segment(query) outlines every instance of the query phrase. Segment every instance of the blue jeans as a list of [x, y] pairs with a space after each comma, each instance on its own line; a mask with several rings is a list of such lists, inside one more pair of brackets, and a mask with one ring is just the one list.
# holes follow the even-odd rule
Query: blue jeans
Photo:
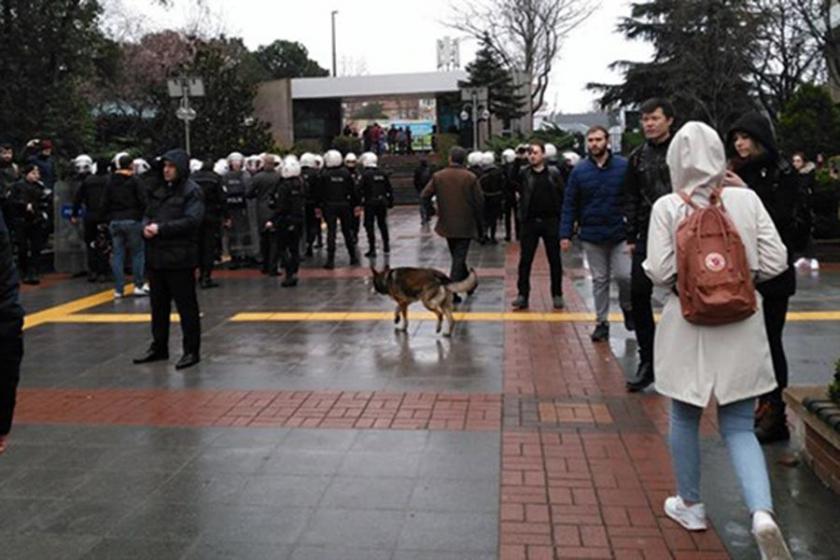
[[112, 269], [115, 279], [115, 291], [121, 294], [124, 293], [125, 280], [124, 269], [126, 247], [131, 254], [132, 260], [132, 271], [135, 287], [142, 287], [144, 283], [145, 260], [144, 255], [144, 243], [142, 235], [142, 222], [132, 220], [115, 220], [110, 222], [109, 228], [112, 239], [113, 252], [111, 261]]
[[[751, 398], [718, 407], [718, 419], [720, 434], [724, 440], [741, 486], [746, 503], [751, 512], [762, 510], [770, 512], [773, 508], [768, 474], [764, 455], [754, 433], [754, 417], [755, 399]], [[698, 431], [703, 408], [672, 399], [670, 423], [670, 443], [673, 467], [676, 475], [679, 496], [688, 502], [701, 502], [700, 493], [700, 453]]]

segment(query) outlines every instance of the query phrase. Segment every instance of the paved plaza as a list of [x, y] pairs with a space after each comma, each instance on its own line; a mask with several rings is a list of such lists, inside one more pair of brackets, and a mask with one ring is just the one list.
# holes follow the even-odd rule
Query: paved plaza
[[[703, 421], [705, 499], [714, 529], [689, 535], [663, 515], [661, 504], [674, 487], [666, 441], [668, 402], [651, 391], [629, 396], [623, 386], [636, 367], [636, 341], [615, 315], [610, 344], [594, 344], [588, 340], [593, 321], [589, 277], [578, 251], [564, 256], [566, 311], [552, 312], [543, 250], [535, 263], [530, 312], [509, 312], [515, 294], [518, 244], [473, 245], [469, 261], [481, 277], [477, 293], [460, 306], [455, 334], [448, 339], [435, 334], [433, 320], [416, 304], [408, 333], [394, 332], [391, 300], [371, 292], [368, 267], [346, 268], [340, 247], [337, 271], [321, 270], [319, 257], [306, 263], [297, 289], [280, 289], [278, 280], [252, 270], [220, 271], [220, 288], [200, 292], [203, 334], [201, 364], [178, 373], [173, 366], [180, 353], [180, 331], [174, 327], [169, 362], [132, 366], [130, 362], [149, 345], [148, 298], [113, 300], [111, 286], [57, 275], [22, 293], [28, 316], [20, 400], [9, 450], [0, 460], [0, 559], [115, 559], [538, 560], [558, 558], [675, 559], [759, 558], [749, 530], [749, 518], [711, 411]], [[797, 559], [836, 560], [840, 550], [840, 503], [802, 463], [790, 467], [790, 453], [800, 444], [795, 437], [791, 444], [766, 447], [780, 523]], [[793, 384], [828, 382], [840, 337], [840, 267], [829, 265], [817, 274], [801, 273], [785, 336]], [[391, 266], [422, 265], [449, 271], [446, 243], [420, 224], [416, 207], [393, 211]]]

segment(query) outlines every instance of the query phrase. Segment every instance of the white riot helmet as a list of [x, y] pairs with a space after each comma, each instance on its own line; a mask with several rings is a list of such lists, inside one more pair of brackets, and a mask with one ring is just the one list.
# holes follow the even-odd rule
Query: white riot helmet
[[132, 168], [135, 175], [139, 176], [144, 174], [148, 172], [151, 168], [150, 164], [146, 160], [142, 158], [136, 158], [132, 163]]
[[350, 152], [345, 155], [344, 160], [344, 164], [349, 167], [353, 167], [357, 165], [358, 161], [357, 157], [354, 152]]
[[231, 152], [227, 157], [228, 164], [234, 161], [236, 161], [243, 162], [245, 158], [244, 158], [243, 154], [242, 154], [238, 152]]
[[326, 152], [324, 156], [324, 163], [327, 168], [333, 168], [341, 166], [343, 161], [341, 154], [338, 150], [333, 149]]
[[245, 167], [248, 172], [252, 174], [255, 174], [261, 170], [262, 166], [262, 160], [261, 156], [257, 155], [252, 155], [245, 158]]
[[94, 163], [91, 157], [85, 154], [81, 154], [75, 158], [73, 162], [74, 168], [77, 174], [92, 173], [94, 169]]
[[577, 165], [581, 159], [580, 155], [573, 151], [567, 151], [562, 154], [564, 159], [569, 165], [573, 167]]
[[495, 153], [492, 151], [486, 151], [482, 153], [482, 165], [487, 167], [491, 166], [495, 164]]
[[311, 168], [315, 167], [316, 163], [315, 159], [315, 155], [309, 152], [304, 152], [300, 157], [300, 164], [302, 168]]
[[282, 157], [276, 154], [270, 154], [273, 159], [275, 164], [275, 168], [282, 168], [284, 164], [284, 161]]
[[282, 163], [281, 175], [284, 179], [288, 178], [299, 177], [301, 173], [301, 164], [293, 154], [285, 157]]
[[472, 167], [478, 166], [482, 164], [482, 156], [481, 152], [473, 151], [468, 154], [467, 159], [467, 166]]
[[[314, 168], [316, 169], [320, 169], [324, 167], [324, 157], [318, 154], [314, 154]], [[339, 156], [340, 158], [340, 153]]]
[[516, 153], [514, 149], [509, 148], [502, 151], [502, 161], [505, 163], [512, 163], [516, 158]]
[[189, 163], [190, 173], [194, 173], [202, 169], [203, 165], [203, 163], [200, 159], [192, 158], [191, 158]]
[[229, 164], [227, 159], [222, 158], [217, 160], [213, 166], [213, 170], [216, 174], [221, 175], [225, 175], [229, 170]]
[[119, 160], [124, 157], [128, 157], [130, 153], [124, 151], [120, 152], [119, 152], [114, 155], [111, 161], [112, 167], [112, 169], [119, 169]]
[[551, 161], [555, 161], [557, 158], [558, 151], [555, 145], [551, 143], [545, 143], [545, 156], [547, 160]]
[[366, 152], [368, 153], [363, 154], [362, 163], [363, 167], [368, 168], [374, 168], [378, 166], [378, 157], [375, 153], [371, 152]]

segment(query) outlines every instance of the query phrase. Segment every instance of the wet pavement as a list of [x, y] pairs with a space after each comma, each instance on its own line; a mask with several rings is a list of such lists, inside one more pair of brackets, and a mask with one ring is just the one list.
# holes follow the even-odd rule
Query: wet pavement
[[[565, 256], [567, 313], [551, 313], [544, 256], [536, 261], [530, 314], [505, 314], [515, 293], [517, 245], [472, 247], [469, 263], [478, 269], [482, 286], [458, 311], [465, 313], [451, 340], [438, 336], [417, 305], [407, 333], [396, 333], [389, 316], [394, 304], [371, 291], [366, 268], [347, 268], [340, 247], [336, 271], [320, 270], [318, 256], [306, 265], [299, 288], [281, 289], [278, 281], [248, 270], [220, 272], [220, 288], [200, 293], [204, 338], [201, 364], [183, 372], [174, 371], [181, 335], [173, 325], [170, 362], [133, 366], [130, 359], [148, 346], [148, 299], [111, 300], [109, 286], [60, 277], [22, 294], [30, 315], [18, 416], [9, 451], [0, 458], [0, 534], [3, 558], [306, 559], [675, 558], [758, 558], [727, 455], [710, 419], [704, 420], [704, 495], [715, 530], [690, 536], [662, 516], [661, 501], [673, 486], [665, 440], [667, 402], [653, 393], [627, 396], [622, 385], [635, 371], [635, 340], [614, 321], [610, 346], [589, 343], [591, 298], [587, 271], [577, 252]], [[804, 465], [786, 467], [777, 462], [799, 443], [767, 447], [779, 517], [797, 558], [832, 560], [840, 549], [840, 499], [827, 491]], [[827, 382], [836, 356], [840, 319], [816, 321], [810, 311], [840, 312], [840, 270], [830, 268], [815, 275], [803, 274], [790, 310], [806, 313], [785, 328], [792, 384]], [[449, 270], [445, 242], [420, 226], [416, 209], [400, 208], [389, 218], [393, 231], [391, 266], [420, 265]]]

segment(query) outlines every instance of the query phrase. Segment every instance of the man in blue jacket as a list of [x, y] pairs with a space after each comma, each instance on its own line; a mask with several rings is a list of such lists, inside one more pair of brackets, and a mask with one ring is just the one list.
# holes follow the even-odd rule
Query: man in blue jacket
[[566, 188], [560, 232], [562, 251], [569, 251], [575, 224], [579, 227], [578, 234], [583, 243], [584, 250], [591, 269], [597, 324], [590, 338], [596, 342], [609, 340], [610, 277], [614, 276], [619, 288], [619, 302], [625, 318], [625, 325], [628, 330], [633, 330], [630, 289], [631, 258], [627, 244], [621, 202], [622, 187], [627, 166], [627, 160], [621, 156], [613, 155], [608, 147], [608, 132], [603, 126], [593, 126], [587, 133], [587, 145], [589, 157], [578, 164], [571, 173]]

